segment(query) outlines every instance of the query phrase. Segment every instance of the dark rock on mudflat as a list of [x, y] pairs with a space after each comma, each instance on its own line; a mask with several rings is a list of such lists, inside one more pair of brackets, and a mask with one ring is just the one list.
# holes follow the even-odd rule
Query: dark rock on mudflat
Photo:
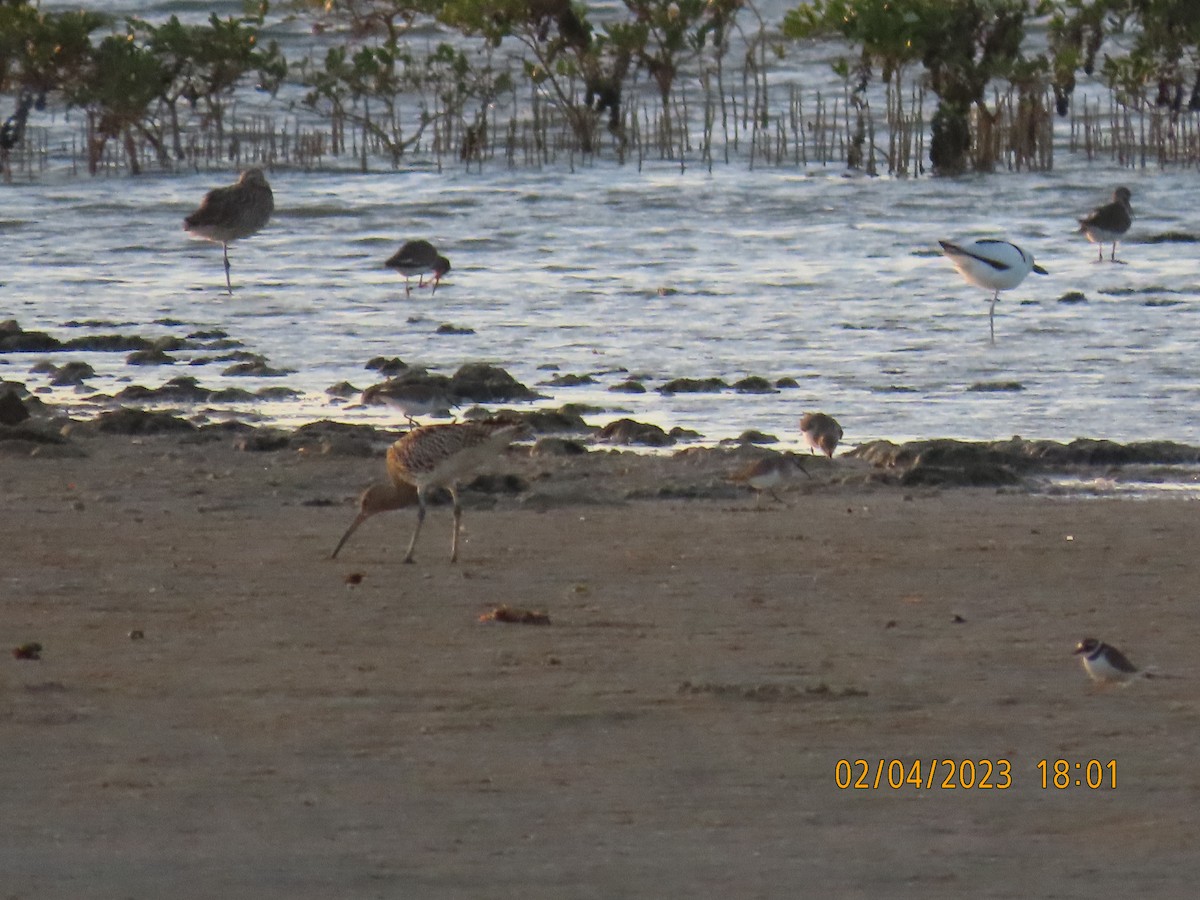
[[274, 452], [288, 448], [292, 441], [288, 434], [271, 429], [261, 429], [241, 436], [234, 440], [233, 446], [237, 450], [247, 452]]
[[460, 367], [451, 378], [451, 387], [455, 395], [476, 403], [516, 401], [542, 399], [540, 395], [519, 382], [502, 368], [484, 363], [468, 363]]
[[481, 474], [465, 485], [466, 490], [487, 494], [518, 494], [528, 489], [528, 484], [520, 477], [514, 474], [500, 474], [487, 473]]
[[348, 381], [343, 381], [326, 388], [325, 393], [332, 397], [346, 399], [356, 396], [362, 391]]
[[639, 381], [630, 379], [614, 384], [607, 389], [612, 392], [639, 394], [647, 392], [647, 388]]
[[1172, 231], [1168, 231], [1146, 237], [1142, 239], [1143, 243], [1151, 244], [1170, 243], [1195, 243], [1200, 242], [1200, 237], [1191, 233]]
[[129, 407], [125, 407], [118, 410], [101, 413], [91, 424], [96, 432], [108, 434], [142, 435], [153, 434], [194, 432], [198, 429], [193, 423], [168, 413], [143, 410]]
[[1077, 290], [1067, 292], [1058, 298], [1057, 302], [1061, 304], [1068, 304], [1066, 305], [1087, 303], [1086, 295], [1082, 292]]
[[982, 392], [987, 393], [1010, 392], [1016, 392], [1023, 391], [1024, 387], [1021, 383], [1013, 381], [999, 381], [997, 382], [978, 382], [974, 383], [967, 388], [967, 392]]
[[255, 394], [240, 388], [223, 388], [225, 389], [213, 390], [208, 395], [208, 402], [215, 403], [248, 402], [257, 398]]
[[203, 330], [191, 332], [187, 335], [187, 339], [199, 341], [207, 341], [211, 340], [224, 339], [229, 337], [228, 333], [221, 329], [218, 328], [214, 329]]
[[177, 360], [158, 347], [131, 352], [126, 358], [126, 364], [138, 366], [173, 365]]
[[882, 469], [895, 471], [903, 484], [1005, 485], [1014, 483], [1022, 476], [1037, 472], [1062, 472], [1098, 466], [1149, 465], [1192, 465], [1200, 463], [1200, 448], [1166, 441], [1140, 442], [1125, 445], [1106, 440], [1078, 439], [1068, 444], [1052, 441], [1031, 441], [1015, 437], [1008, 440], [989, 442], [967, 442], [944, 439], [912, 442], [900, 445], [883, 440], [860, 445], [846, 455], [865, 460]]
[[123, 401], [189, 402], [194, 403], [208, 402], [212, 397], [212, 391], [199, 385], [196, 379], [189, 376], [177, 376], [158, 388], [150, 388], [139, 385], [128, 386], [116, 394], [115, 399]]
[[537, 440], [530, 451], [532, 456], [568, 456], [583, 455], [588, 452], [587, 447], [578, 441], [559, 437], [542, 437]]
[[35, 444], [45, 444], [58, 445], [68, 443], [67, 438], [62, 435], [61, 431], [42, 423], [24, 422], [0, 428], [0, 443], [14, 441]]
[[597, 384], [596, 379], [589, 375], [585, 374], [581, 375], [577, 374], [563, 374], [541, 383], [548, 386], [555, 387], [571, 387]]
[[622, 418], [610, 423], [602, 428], [597, 436], [597, 440], [608, 443], [627, 445], [670, 446], [676, 444], [676, 439], [667, 434], [661, 427], [647, 423], [640, 423], [628, 418]]
[[369, 370], [376, 370], [386, 376], [391, 376], [407, 370], [409, 366], [397, 357], [388, 358], [380, 356], [376, 356], [369, 360], [364, 367]]
[[265, 359], [260, 357], [253, 360], [237, 363], [224, 369], [221, 374], [230, 377], [252, 376], [257, 377], [282, 377], [293, 373], [293, 370], [277, 369], [268, 365]]
[[78, 361], [72, 361], [59, 366], [51, 366], [51, 384], [56, 386], [77, 385], [83, 384], [86, 378], [95, 377], [95, 372], [93, 367], [86, 363]]
[[30, 418], [30, 414], [25, 404], [13, 389], [0, 394], [0, 425], [7, 426], [15, 426]]
[[154, 344], [148, 339], [135, 335], [107, 334], [76, 337], [63, 343], [63, 349], [99, 352], [125, 352], [152, 349]]
[[476, 333], [474, 329], [467, 327], [456, 326], [450, 323], [443, 323], [436, 329], [435, 333], [441, 335], [472, 335]]
[[754, 393], [758, 394], [777, 393], [777, 389], [765, 378], [758, 376], [749, 376], [733, 383], [732, 387], [739, 393]]
[[0, 332], [0, 353], [17, 352], [45, 352], [62, 348], [61, 341], [43, 332], [30, 332], [18, 331], [14, 333], [6, 333]]
[[663, 394], [682, 393], [716, 393], [730, 386], [721, 379], [716, 377], [704, 378], [706, 379], [681, 378], [672, 379], [658, 388], [659, 392]]
[[[519, 412], [512, 410], [501, 410], [495, 413], [495, 417], [510, 419], [523, 424], [535, 433], [542, 434], [567, 432], [578, 433], [586, 433], [593, 430], [578, 413], [573, 413], [564, 408], [557, 410], [535, 410], [524, 412]], [[471, 419], [480, 418], [473, 414], [465, 417]]]
[[253, 395], [258, 399], [273, 400], [290, 400], [301, 396], [302, 392], [292, 388], [284, 386], [262, 387]]
[[799, 383], [795, 378], [789, 377], [783, 377], [775, 380], [775, 388], [784, 389], [799, 388]]
[[759, 445], [777, 443], [778, 439], [777, 436], [752, 429], [741, 432], [735, 442], [739, 444], [748, 444]]

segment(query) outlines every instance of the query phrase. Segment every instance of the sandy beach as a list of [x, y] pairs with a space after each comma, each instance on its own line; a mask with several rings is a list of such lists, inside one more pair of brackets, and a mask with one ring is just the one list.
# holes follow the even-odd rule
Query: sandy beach
[[[720, 454], [533, 456], [519, 445], [492, 466], [514, 489], [467, 493], [460, 563], [449, 564], [450, 510], [432, 507], [412, 566], [399, 563], [416, 519], [411, 508], [370, 518], [333, 561], [328, 555], [355, 513], [358, 491], [384, 476], [383, 460], [291, 447], [275, 452], [240, 452], [231, 441], [120, 435], [74, 439], [70, 452], [6, 453], [0, 461], [3, 631], [8, 647], [40, 643], [40, 660], [5, 658], [0, 676], [4, 782], [0, 868], [4, 898], [253, 898], [992, 897], [1191, 896], [1197, 877], [1200, 706], [1195, 671], [1193, 501], [1046, 496], [1021, 489], [906, 487], [872, 482], [865, 460], [812, 458], [775, 503], [723, 482], [733, 462]], [[1071, 650], [1089, 634], [1116, 644], [1136, 663], [1169, 676], [1109, 689], [1093, 688]], [[888, 786], [892, 759], [934, 774], [934, 784]], [[498, 606], [546, 613], [548, 626], [486, 621]], [[1057, 759], [1067, 760], [1066, 789], [1042, 788]], [[838, 786], [863, 758], [867, 788]], [[994, 784], [966, 789], [964, 759]]]

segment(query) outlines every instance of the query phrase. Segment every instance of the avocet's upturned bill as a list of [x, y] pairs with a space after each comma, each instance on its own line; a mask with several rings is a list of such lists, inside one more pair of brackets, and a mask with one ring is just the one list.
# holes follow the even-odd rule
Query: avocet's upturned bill
[[1048, 274], [1046, 270], [1035, 263], [1033, 256], [1016, 245], [1006, 241], [991, 239], [982, 239], [967, 243], [958, 244], [947, 241], [939, 241], [944, 253], [967, 282], [993, 292], [989, 313], [989, 326], [992, 343], [994, 340], [994, 310], [1000, 291], [1010, 289], [1019, 285], [1031, 271], [1043, 275]]

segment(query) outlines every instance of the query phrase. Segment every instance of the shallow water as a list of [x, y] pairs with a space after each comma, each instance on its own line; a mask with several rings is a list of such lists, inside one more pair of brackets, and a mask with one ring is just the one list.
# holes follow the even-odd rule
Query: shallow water
[[[744, 162], [680, 171], [678, 163], [510, 170], [497, 163], [481, 172], [270, 173], [278, 209], [268, 228], [231, 248], [235, 295], [225, 296], [220, 247], [187, 238], [180, 223], [207, 190], [234, 174], [88, 179], [52, 170], [41, 183], [0, 187], [0, 315], [62, 338], [119, 331], [150, 336], [219, 329], [293, 374], [274, 379], [222, 378], [225, 363], [186, 365], [209, 351], [180, 351], [176, 366], [128, 368], [119, 352], [0, 355], [0, 376], [44, 392], [44, 399], [76, 407], [87, 397], [28, 371], [37, 360], [84, 359], [97, 369], [92, 388], [109, 395], [130, 382], [154, 386], [184, 374], [211, 388], [285, 385], [304, 391], [303, 399], [235, 406], [284, 424], [325, 417], [375, 423], [394, 422], [396, 412], [330, 399], [324, 389], [343, 380], [362, 388], [380, 379], [362, 366], [380, 354], [449, 373], [465, 361], [490, 360], [549, 397], [542, 405], [582, 402], [604, 407], [595, 425], [623, 415], [697, 430], [710, 442], [756, 428], [794, 444], [801, 412], [821, 408], [840, 419], [849, 445], [874, 438], [1072, 438], [1086, 434], [1122, 441], [1161, 438], [1200, 444], [1199, 389], [1192, 346], [1197, 330], [1197, 244], [1144, 242], [1156, 233], [1193, 231], [1195, 171], [1132, 170], [1058, 153], [1055, 172], [942, 180], [847, 177], [838, 166], [750, 170]], [[996, 344], [988, 343], [987, 294], [964, 283], [937, 249], [938, 238], [1008, 237], [1031, 251], [1051, 275], [1032, 275], [997, 306]], [[1127, 265], [1095, 264], [1095, 248], [1073, 232], [1075, 218], [1106, 199], [1119, 182], [1132, 188], [1136, 223], [1118, 253]], [[435, 295], [417, 290], [406, 300], [401, 279], [381, 265], [402, 239], [428, 237], [452, 260], [453, 269]], [[738, 379], [748, 375], [797, 379], [799, 387], [764, 395], [735, 393], [660, 395], [654, 388], [675, 377]], [[595, 385], [554, 389], [540, 383], [563, 373], [594, 375]], [[614, 394], [607, 388], [634, 375], [645, 379], [647, 394]], [[1015, 381], [1021, 390], [971, 391], [973, 384]], [[473, 335], [437, 335], [441, 323], [472, 329]], [[1057, 303], [1069, 290], [1084, 292], [1087, 303]]]

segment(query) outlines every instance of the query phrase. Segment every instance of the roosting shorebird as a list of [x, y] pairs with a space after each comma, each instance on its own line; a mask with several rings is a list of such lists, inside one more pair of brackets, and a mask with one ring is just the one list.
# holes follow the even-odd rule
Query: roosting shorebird
[[1098, 244], [1098, 262], [1103, 262], [1103, 243], [1111, 243], [1112, 247], [1110, 261], [1115, 262], [1115, 251], [1118, 240], [1128, 231], [1132, 224], [1131, 193], [1126, 187], [1119, 187], [1114, 191], [1112, 202], [1099, 207], [1085, 217], [1079, 219], [1079, 232], [1084, 234], [1089, 241]]
[[1016, 245], [1006, 241], [991, 239], [981, 239], [969, 243], [957, 244], [947, 241], [939, 241], [944, 253], [967, 282], [993, 292], [989, 313], [990, 340], [994, 343], [994, 310], [1000, 291], [1018, 286], [1031, 271], [1044, 275], [1048, 272], [1035, 263], [1032, 255]]
[[260, 230], [267, 224], [274, 209], [273, 194], [261, 168], [252, 168], [243, 172], [236, 183], [210, 191], [197, 209], [184, 220], [184, 229], [194, 236], [223, 244], [224, 262], [228, 293], [232, 295], [228, 246], [231, 241], [251, 236]]
[[814, 452], [818, 450], [831, 459], [839, 442], [843, 436], [843, 431], [840, 425], [833, 417], [821, 412], [803, 414], [799, 422], [799, 427], [804, 444]]
[[404, 243], [396, 253], [386, 261], [385, 265], [396, 270], [405, 276], [406, 297], [411, 296], [409, 281], [410, 276], [419, 276], [418, 288], [425, 285], [424, 274], [431, 273], [431, 294], [436, 292], [439, 281], [451, 268], [449, 260], [438, 253], [437, 249], [427, 240], [414, 240]]
[[331, 554], [330, 559], [335, 558], [350, 537], [364, 521], [377, 514], [410, 506], [417, 503], [417, 492], [414, 486], [405, 482], [397, 484], [389, 482], [381, 482], [370, 485], [361, 495], [359, 501], [359, 512], [346, 531]]
[[502, 450], [527, 429], [524, 425], [507, 422], [487, 422], [431, 425], [413, 429], [398, 440], [388, 449], [386, 459], [388, 472], [394, 484], [408, 484], [416, 487], [418, 507], [418, 521], [403, 562], [411, 563], [426, 511], [426, 497], [431, 488], [443, 486], [450, 492], [453, 503], [453, 526], [450, 562], [457, 562], [458, 542], [462, 514], [458, 493], [459, 481]]

